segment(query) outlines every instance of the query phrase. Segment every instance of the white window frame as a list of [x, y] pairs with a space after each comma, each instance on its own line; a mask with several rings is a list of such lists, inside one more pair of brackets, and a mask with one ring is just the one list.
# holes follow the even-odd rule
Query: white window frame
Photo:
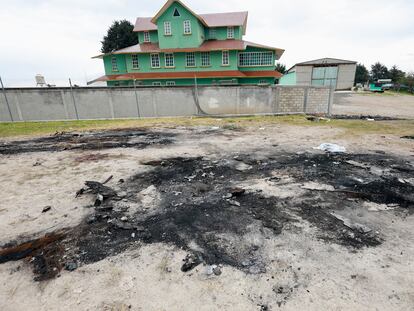
[[210, 28], [209, 31], [209, 38], [212, 39], [217, 39], [217, 29], [215, 28]]
[[169, 21], [165, 21], [164, 24], [164, 35], [167, 36], [171, 36], [172, 34], [171, 22]]
[[112, 72], [117, 72], [119, 71], [118, 64], [116, 56], [112, 56], [111, 58]]
[[201, 62], [201, 66], [204, 67], [210, 67], [211, 65], [211, 61], [210, 52], [201, 52], [200, 54]]
[[176, 82], [174, 81], [166, 81], [166, 86], [176, 86]]
[[131, 55], [132, 69], [136, 70], [139, 69], [139, 59], [138, 54], [133, 54]]
[[152, 86], [162, 86], [162, 82], [156, 81], [154, 82], [152, 82]]
[[227, 39], [234, 39], [235, 37], [235, 30], [233, 26], [229, 26], [228, 28], [227, 26]]
[[222, 53], [222, 66], [230, 66], [230, 54], [228, 50], [223, 50]]
[[191, 21], [189, 20], [185, 20], [183, 21], [184, 35], [188, 35], [192, 34], [192, 32]]
[[[152, 53], [151, 52], [150, 57], [151, 68], [159, 68], [161, 67], [160, 58], [160, 54], [158, 53]], [[154, 66], [154, 63], [155, 65], [157, 61], [158, 65], [159, 66]], [[157, 58], [152, 58], [155, 57]]]
[[238, 56], [238, 66], [241, 67], [265, 67], [274, 66], [274, 53], [271, 51], [264, 51], [262, 52], [240, 52]]
[[[166, 53], [164, 54], [165, 66], [167, 68], [175, 68], [175, 64], [174, 53]], [[169, 63], [168, 63], [167, 60], [173, 61]]]
[[[196, 67], [196, 57], [195, 52], [187, 52], [185, 57], [185, 61], [186, 67], [192, 68]], [[192, 56], [194, 63], [194, 65], [189, 65], [189, 56]]]
[[144, 43], [148, 43], [151, 42], [150, 38], [150, 34], [147, 30], [146, 33], [145, 31], [143, 35], [144, 37]]

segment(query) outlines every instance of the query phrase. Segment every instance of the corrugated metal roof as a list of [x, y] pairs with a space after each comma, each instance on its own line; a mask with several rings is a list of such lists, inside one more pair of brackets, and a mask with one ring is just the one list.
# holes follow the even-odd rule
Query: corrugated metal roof
[[243, 33], [246, 33], [247, 24], [248, 12], [228, 12], [226, 13], [201, 14], [200, 15], [206, 23], [208, 27], [218, 27], [239, 26], [243, 26]]
[[290, 74], [290, 72], [294, 72], [295, 67], [300, 66], [315, 66], [332, 65], [353, 64], [357, 64], [357, 62], [355, 61], [344, 60], [340, 59], [332, 58], [320, 58], [322, 59], [318, 59], [299, 63], [296, 64], [287, 70]]
[[163, 49], [160, 49], [158, 43], [145, 43], [139, 44], [129, 47], [112, 52], [114, 53], [102, 54], [92, 58], [100, 58], [106, 55], [117, 54], [138, 54], [142, 53], [179, 52], [205, 52], [209, 51], [232, 50], [245, 50], [248, 46], [272, 50], [276, 51], [276, 55], [280, 58], [285, 50], [254, 43], [249, 41], [239, 40], [212, 40], [210, 41], [205, 41], [200, 47], [194, 48]]
[[339, 59], [333, 58], [320, 58], [322, 59], [313, 60], [300, 63], [297, 63], [296, 66], [301, 65], [316, 65], [335, 64], [355, 64], [358, 62], [352, 61]]
[[134, 32], [147, 31], [152, 31], [157, 30], [157, 26], [153, 23], [151, 21], [152, 18], [150, 17], [138, 17], [136, 20], [135, 26], [133, 30]]
[[137, 79], [135, 80], [172, 79], [192, 79], [196, 77], [199, 78], [231, 78], [266, 77], [270, 77], [279, 78], [283, 75], [276, 71], [209, 71], [205, 71], [201, 72], [163, 72], [141, 73], [131, 73], [115, 75], [106, 75], [89, 82], [87, 83], [90, 84], [97, 82], [131, 80]]

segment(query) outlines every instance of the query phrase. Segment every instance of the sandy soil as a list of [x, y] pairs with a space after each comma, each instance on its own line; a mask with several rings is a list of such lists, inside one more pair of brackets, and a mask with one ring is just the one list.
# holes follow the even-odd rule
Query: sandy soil
[[[261, 245], [263, 258], [269, 263], [265, 273], [249, 274], [227, 265], [222, 266], [222, 274], [218, 276], [206, 274], [207, 266], [200, 265], [188, 273], [181, 272], [180, 267], [187, 252], [172, 245], [162, 243], [144, 244], [140, 241], [123, 253], [83, 266], [72, 272], [62, 271], [58, 278], [42, 282], [35, 282], [29, 263], [24, 261], [8, 262], [0, 265], [0, 310], [242, 310], [414, 310], [414, 216], [401, 211], [387, 210], [372, 212], [365, 208], [359, 217], [380, 231], [385, 242], [375, 247], [366, 247], [357, 250], [319, 239], [319, 230], [304, 218], [284, 228], [281, 234], [258, 238], [253, 232], [251, 238]], [[213, 131], [205, 128], [159, 130], [177, 135], [173, 144], [149, 147], [145, 149], [119, 148], [94, 151], [35, 152], [0, 156], [0, 187], [2, 194], [0, 205], [0, 245], [24, 237], [39, 237], [47, 232], [75, 226], [94, 211], [85, 207], [94, 201], [89, 195], [75, 198], [75, 194], [87, 179], [102, 181], [111, 175], [115, 177], [107, 184], [117, 190], [117, 181], [149, 169], [141, 164], [146, 161], [179, 156], [197, 156], [218, 157], [222, 155], [238, 153], [253, 155], [262, 155], [273, 151], [293, 153], [316, 152], [313, 148], [324, 142], [337, 143], [346, 147], [349, 153], [371, 153], [381, 151], [404, 158], [413, 165], [414, 148], [412, 141], [390, 136], [373, 135], [336, 140], [342, 130], [316, 127], [304, 128], [282, 125], [263, 128], [248, 128], [242, 132], [226, 130]], [[292, 189], [264, 189], [279, 197], [288, 197], [303, 190], [299, 183]], [[102, 154], [97, 160], [80, 161], [79, 156]], [[263, 187], [256, 181], [246, 180], [244, 186], [248, 188]], [[334, 113], [346, 113], [338, 105]], [[52, 206], [50, 211], [42, 213], [44, 206]]]
[[335, 94], [333, 110], [332, 109], [333, 114], [346, 115], [376, 115], [388, 117], [405, 118], [414, 119], [414, 96], [406, 95], [398, 95], [376, 94], [369, 93], [365, 94], [359, 94], [348, 92], [339, 92]]

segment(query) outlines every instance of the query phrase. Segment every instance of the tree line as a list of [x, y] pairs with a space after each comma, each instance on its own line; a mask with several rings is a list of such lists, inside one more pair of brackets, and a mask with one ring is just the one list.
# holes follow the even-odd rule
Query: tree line
[[391, 79], [393, 84], [398, 88], [404, 86], [410, 91], [414, 94], [414, 72], [407, 73], [401, 70], [395, 65], [390, 68], [379, 62], [377, 62], [371, 66], [370, 72], [363, 64], [357, 64], [355, 81], [356, 85], [357, 83], [364, 84], [368, 82], [374, 82], [378, 80], [385, 79]]

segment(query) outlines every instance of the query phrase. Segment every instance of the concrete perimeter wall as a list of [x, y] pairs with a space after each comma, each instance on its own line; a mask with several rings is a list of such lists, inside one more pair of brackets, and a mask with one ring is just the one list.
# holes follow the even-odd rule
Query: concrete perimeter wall
[[[6, 89], [4, 94], [0, 89], [0, 121], [33, 121], [56, 120], [97, 119], [132, 118], [143, 117], [157, 117], [207, 115], [244, 115], [267, 114], [313, 113], [328, 114], [333, 98], [333, 91], [326, 87], [276, 86], [263, 87], [257, 86], [243, 86], [217, 87], [208, 87], [138, 88], [77, 88], [72, 89], [68, 88], [12, 88]], [[8, 105], [10, 108], [12, 119], [10, 115]]]

